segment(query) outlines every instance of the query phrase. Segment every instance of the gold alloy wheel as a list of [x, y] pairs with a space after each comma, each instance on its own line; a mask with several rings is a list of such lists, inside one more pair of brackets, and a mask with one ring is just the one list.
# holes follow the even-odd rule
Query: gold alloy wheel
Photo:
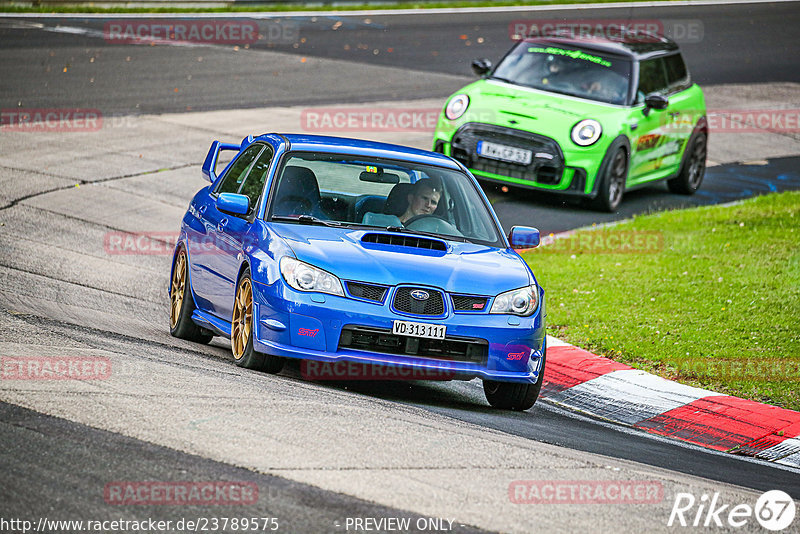
[[172, 329], [175, 328], [178, 322], [185, 294], [186, 278], [186, 255], [182, 250], [176, 260], [173, 272], [170, 295], [171, 296], [170, 323]]
[[233, 315], [232, 334], [231, 338], [233, 355], [236, 360], [240, 360], [243, 356], [250, 337], [252, 320], [252, 287], [249, 278], [244, 278], [241, 282], [238, 289], [234, 305]]

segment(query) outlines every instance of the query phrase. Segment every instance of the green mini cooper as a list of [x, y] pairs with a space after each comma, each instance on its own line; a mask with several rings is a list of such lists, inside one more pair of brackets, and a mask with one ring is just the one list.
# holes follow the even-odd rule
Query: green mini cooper
[[702, 182], [705, 171], [708, 130], [704, 97], [700, 88], [693, 83], [677, 45], [664, 37], [637, 33], [618, 40], [571, 36], [551, 36], [520, 40], [494, 69], [486, 59], [473, 61], [472, 68], [482, 78], [450, 96], [439, 118], [434, 139], [434, 150], [449, 155], [462, 163], [480, 180], [582, 197], [599, 209], [616, 212], [624, 192], [665, 179], [672, 192], [692, 195]]

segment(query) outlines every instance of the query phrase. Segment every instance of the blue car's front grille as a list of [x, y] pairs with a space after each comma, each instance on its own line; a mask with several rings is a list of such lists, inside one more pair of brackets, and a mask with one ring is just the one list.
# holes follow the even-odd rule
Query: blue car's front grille
[[465, 362], [486, 366], [488, 357], [488, 343], [485, 339], [462, 338], [453, 338], [449, 337], [443, 340], [409, 337], [392, 334], [392, 330], [346, 325], [342, 330], [339, 342], [339, 349], [375, 351], [391, 354], [403, 355], [441, 360]]
[[347, 282], [347, 288], [350, 295], [356, 298], [377, 302], [382, 302], [388, 289], [386, 286], [377, 285], [358, 282]]
[[[417, 315], [436, 316], [444, 315], [445, 310], [444, 299], [441, 292], [429, 289], [409, 287], [401, 287], [397, 289], [394, 298], [394, 309], [401, 312]], [[418, 297], [428, 295], [423, 299]]]
[[484, 296], [460, 295], [451, 295], [454, 310], [459, 311], [468, 311], [477, 312], [484, 311], [488, 300], [488, 298]]

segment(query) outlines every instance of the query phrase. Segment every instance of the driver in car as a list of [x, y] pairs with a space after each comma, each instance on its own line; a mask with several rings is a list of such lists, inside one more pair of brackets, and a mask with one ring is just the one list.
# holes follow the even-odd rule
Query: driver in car
[[422, 215], [432, 215], [437, 208], [441, 195], [442, 189], [441, 184], [429, 178], [416, 181], [412, 190], [408, 195], [408, 207], [404, 213], [399, 217], [401, 222], [405, 223], [414, 217]]
[[562, 83], [567, 80], [565, 64], [564, 58], [557, 57], [549, 54], [545, 59], [545, 71], [541, 81], [541, 85], [551, 85], [555, 83], [562, 82]]

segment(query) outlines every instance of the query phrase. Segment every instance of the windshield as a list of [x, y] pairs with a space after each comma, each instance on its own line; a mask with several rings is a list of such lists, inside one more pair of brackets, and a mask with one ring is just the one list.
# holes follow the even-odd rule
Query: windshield
[[502, 240], [490, 211], [470, 178], [462, 172], [429, 165], [361, 156], [319, 153], [293, 152], [285, 156], [273, 187], [273, 196], [268, 216], [271, 221], [341, 226], [389, 228], [393, 231], [431, 235], [445, 239], [474, 242], [494, 246], [502, 246]]
[[624, 105], [627, 100], [631, 71], [631, 62], [625, 59], [601, 55], [595, 52], [551, 46], [523, 41], [506, 56], [492, 73], [491, 77], [519, 85], [613, 104]]

